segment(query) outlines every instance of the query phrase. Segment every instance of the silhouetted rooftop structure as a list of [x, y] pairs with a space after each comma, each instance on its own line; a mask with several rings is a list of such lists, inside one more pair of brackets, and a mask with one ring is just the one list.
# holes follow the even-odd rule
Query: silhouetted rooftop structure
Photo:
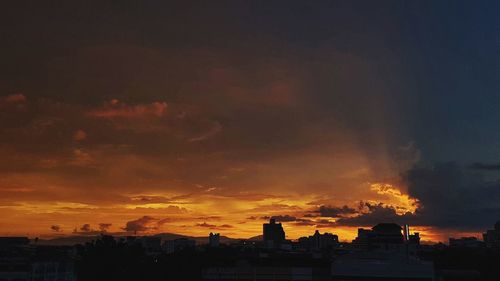
[[318, 230], [316, 230], [314, 234], [312, 236], [304, 237], [299, 238], [299, 243], [301, 247], [310, 250], [318, 250], [336, 246], [339, 244], [338, 236], [334, 234], [328, 233], [320, 234]]
[[0, 247], [12, 247], [23, 246], [28, 245], [30, 241], [29, 240], [27, 237], [0, 237]]
[[404, 258], [400, 258], [384, 254], [380, 255], [350, 255], [341, 257], [335, 260], [332, 264], [332, 274], [333, 280], [360, 280], [409, 281], [430, 281], [434, 280], [434, 270], [432, 262], [423, 262], [416, 260], [409, 260]]
[[472, 248], [476, 248], [484, 246], [484, 244], [475, 237], [463, 237], [459, 238], [449, 238], [449, 246], [452, 247], [457, 247]]
[[397, 224], [393, 223], [380, 223], [376, 225], [370, 230], [367, 230], [362, 228], [358, 229], [358, 237], [352, 242], [364, 245], [372, 244], [377, 243], [381, 243], [402, 244], [404, 241], [404, 237], [402, 233], [402, 227]]
[[358, 229], [358, 235], [354, 241], [353, 239], [353, 246], [360, 249], [369, 249], [376, 250], [374, 249], [403, 253], [407, 255], [416, 255], [417, 248], [420, 244], [420, 238], [419, 233], [414, 233], [412, 236], [409, 232], [409, 226], [405, 226], [405, 234], [402, 233], [403, 228], [399, 225], [394, 223], [379, 223], [370, 230], [362, 228]]
[[276, 223], [275, 219], [271, 218], [269, 223], [264, 223], [263, 226], [263, 239], [265, 243], [270, 242], [273, 244], [278, 244], [284, 241], [285, 241], [285, 233], [281, 224], [282, 223]]
[[222, 264], [214, 260], [203, 269], [202, 280], [218, 281], [227, 280], [319, 280], [331, 280], [331, 274], [330, 270], [331, 264], [329, 258], [316, 258], [309, 254], [305, 253], [275, 252], [272, 251], [265, 254], [251, 254], [247, 252], [241, 252], [237, 254], [231, 253], [231, 260]]
[[30, 245], [27, 237], [0, 237], [0, 280], [15, 281], [41, 280], [74, 281], [76, 278], [73, 255], [74, 251], [74, 247], [68, 246], [48, 246]]
[[491, 248], [500, 248], [500, 221], [499, 221], [495, 223], [494, 228], [495, 229], [487, 230], [483, 235], [483, 239], [486, 246], [486, 247]]
[[214, 233], [210, 232], [209, 237], [209, 246], [212, 247], [219, 247], [220, 243], [220, 234], [218, 233]]
[[165, 252], [169, 254], [169, 253], [173, 253], [179, 251], [190, 248], [194, 248], [196, 245], [196, 241], [191, 239], [185, 238], [180, 238], [173, 240], [165, 241], [162, 246]]

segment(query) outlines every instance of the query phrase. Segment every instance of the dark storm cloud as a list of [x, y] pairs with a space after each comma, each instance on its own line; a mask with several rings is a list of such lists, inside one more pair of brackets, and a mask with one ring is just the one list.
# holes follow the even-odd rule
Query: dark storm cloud
[[224, 217], [218, 216], [205, 216], [201, 217], [197, 217], [193, 219], [206, 220], [219, 220], [223, 218]]
[[211, 224], [205, 222], [201, 223], [198, 223], [193, 226], [208, 228], [213, 229], [222, 229], [233, 228], [233, 226], [228, 224], [224, 224], [220, 225]]
[[130, 232], [141, 232], [153, 229], [156, 227], [152, 226], [151, 227], [151, 223], [156, 221], [158, 220], [154, 218], [149, 216], [143, 216], [141, 218], [127, 222], [123, 230]]
[[[219, 174], [233, 164], [254, 164], [296, 155], [298, 151], [321, 150], [323, 146], [336, 143], [332, 153], [354, 150], [381, 157], [389, 148], [408, 141], [407, 127], [400, 124], [407, 118], [399, 112], [411, 112], [413, 107], [411, 94], [411, 80], [392, 52], [386, 52], [386, 43], [376, 40], [387, 30], [398, 29], [397, 17], [386, 17], [341, 3], [312, 5], [294, 2], [285, 7], [277, 4], [211, 5], [194, 6], [177, 3], [156, 8], [148, 5], [135, 8], [126, 5], [117, 10], [112, 6], [101, 6], [107, 20], [95, 21], [100, 9], [74, 9], [64, 12], [71, 5], [45, 10], [43, 5], [29, 8], [30, 13], [19, 7], [14, 27], [8, 31], [14, 41], [8, 46], [29, 72], [9, 75], [19, 77], [0, 87], [6, 94], [22, 91], [29, 100], [48, 99], [50, 107], [37, 106], [26, 115], [10, 116], [17, 133], [9, 137], [9, 150], [19, 151], [24, 157], [16, 157], [17, 161], [0, 161], [0, 166], [15, 170], [20, 167], [35, 172], [42, 171], [71, 179], [83, 177], [90, 182], [72, 181], [101, 190], [103, 185], [109, 190], [126, 189], [125, 185], [141, 185], [143, 179], [179, 179], [188, 183], [176, 189], [189, 189], [193, 182], [216, 183], [232, 190], [236, 184], [243, 189], [269, 185], [265, 171], [248, 176]], [[125, 155], [137, 164], [115, 179], [106, 178], [108, 165], [101, 160]], [[25, 46], [23, 39], [40, 41], [35, 62], [23, 58], [15, 43]], [[29, 122], [35, 124], [41, 133], [33, 137], [23, 130]], [[37, 18], [46, 16], [51, 13], [53, 21], [33, 25]], [[170, 16], [172, 6], [179, 12], [196, 15], [188, 20], [176, 13]], [[343, 30], [353, 30], [369, 37], [362, 40]], [[366, 21], [380, 24], [380, 29], [361, 23]], [[39, 34], [50, 32], [52, 39], [48, 40]], [[168, 182], [157, 186], [179, 186]], [[369, 163], [373, 169], [379, 169], [377, 163]], [[384, 11], [377, 5], [371, 4], [375, 10]], [[138, 175], [136, 181], [130, 179], [130, 175]], [[121, 151], [107, 151], [118, 146]], [[346, 12], [358, 18], [345, 17]], [[371, 59], [374, 51], [379, 59]], [[255, 22], [254, 13], [261, 19]], [[214, 180], [217, 176], [228, 180]], [[116, 163], [129, 163], [117, 159]], [[304, 23], [296, 22], [298, 16]]]
[[307, 213], [309, 214], [304, 214], [304, 217], [310, 218], [314, 218], [319, 216], [321, 216], [317, 214], [313, 214]]
[[314, 226], [318, 228], [328, 228], [337, 227], [338, 225], [335, 221], [331, 221], [327, 219], [317, 219], [313, 220], [311, 219], [297, 218], [293, 223], [293, 225], [300, 226]]
[[91, 226], [90, 224], [83, 224], [79, 229], [75, 228], [73, 231], [73, 234], [78, 235], [82, 235], [93, 236], [101, 234], [106, 231], [109, 226], [106, 225], [108, 224], [99, 224], [99, 229], [101, 230], [94, 230]]
[[395, 208], [391, 206], [385, 206], [382, 204], [378, 204], [374, 205], [369, 203], [365, 203], [362, 205], [368, 209], [368, 210], [353, 217], [343, 218], [339, 218], [336, 222], [337, 225], [352, 226], [370, 226], [375, 225], [381, 222], [392, 222], [400, 224], [417, 224], [416, 215], [410, 213], [403, 214], [401, 215], [397, 213]]
[[[327, 219], [309, 219], [308, 217], [310, 216], [303, 216], [307, 218], [299, 218], [294, 216], [286, 215], [277, 215], [275, 216], [266, 216], [259, 218], [265, 220], [274, 219], [278, 222], [285, 222], [290, 223], [297, 226], [306, 226], [327, 227], [333, 227], [338, 226], [335, 221], [331, 221]], [[251, 219], [253, 218], [249, 218], [247, 219]]]
[[495, 164], [475, 163], [471, 165], [470, 164], [469, 168], [478, 170], [493, 171], [500, 171], [500, 163], [496, 164]]
[[398, 214], [395, 206], [388, 206], [381, 204], [361, 203], [363, 208], [357, 216], [337, 219], [337, 225], [362, 226], [369, 226], [381, 222], [395, 222], [401, 224], [410, 224], [424, 226], [430, 226], [469, 230], [483, 230], [500, 218], [500, 181], [486, 181], [481, 174], [463, 168], [455, 162], [435, 164], [432, 168], [414, 168], [406, 172], [403, 177], [408, 187], [408, 194], [412, 197], [418, 199], [419, 205], [415, 213]]
[[[5, 187], [0, 192], [1, 201], [64, 201], [94, 205], [184, 203], [165, 194], [194, 194], [189, 200], [209, 192], [223, 198], [248, 198], [248, 203], [295, 193], [313, 193], [320, 198], [335, 198], [341, 206], [367, 194], [350, 188], [375, 179], [393, 177], [419, 160], [426, 164], [451, 158], [465, 164], [475, 161], [493, 162], [500, 151], [498, 129], [500, 94], [498, 70], [498, 3], [454, 1], [454, 5], [432, 1], [390, 1], [384, 4], [379, 1], [290, 1], [206, 2], [193, 4], [182, 1], [159, 1], [137, 4], [130, 1], [97, 4], [68, 2], [60, 5], [11, 1], [0, 12], [2, 40], [0, 98], [0, 176]], [[377, 219], [412, 220], [419, 224], [468, 227], [483, 224], [498, 213], [498, 184], [469, 175], [462, 177], [434, 169], [411, 169], [407, 176], [410, 195], [420, 200], [421, 206], [415, 217], [401, 217], [392, 206], [368, 204], [357, 217], [350, 207], [330, 207], [326, 201], [314, 205], [324, 207], [314, 214], [340, 218], [342, 224], [367, 223]], [[128, 223], [124, 228], [134, 232], [148, 230], [155, 225], [148, 216]], [[283, 206], [282, 211], [299, 211], [281, 202], [271, 207], [254, 205], [255, 215]], [[495, 166], [480, 164], [470, 170], [496, 170]], [[25, 191], [17, 192], [17, 186], [26, 186]]]
[[203, 223], [199, 223], [195, 224], [195, 226], [204, 227], [213, 228], [217, 227], [217, 225], [211, 224], [205, 222]]
[[500, 181], [489, 181], [483, 178], [481, 174], [475, 173], [463, 168], [455, 162], [437, 164], [430, 168], [416, 168], [409, 171], [405, 174], [405, 179], [407, 183], [409, 195], [419, 200], [421, 205], [418, 216], [422, 224], [446, 227], [468, 229], [482, 229], [490, 225], [500, 218]]
[[332, 221], [324, 219], [322, 219], [314, 221], [314, 225], [318, 228], [331, 228], [339, 225], [334, 221]]
[[141, 195], [139, 196], [135, 196], [130, 198], [131, 202], [136, 203], [145, 203], [149, 204], [156, 203], [164, 203], [162, 204], [172, 203], [181, 204], [186, 202], [186, 198], [187, 199], [192, 195], [183, 195], [170, 197], [145, 195]]
[[[33, 94], [78, 100], [87, 103], [96, 103], [95, 97], [115, 98], [110, 93], [134, 100], [155, 100], [166, 95], [172, 100], [201, 98], [195, 93], [186, 93], [183, 89], [204, 77], [215, 61], [224, 66], [244, 65], [251, 69], [246, 75], [249, 85], [262, 83], [262, 77], [252, 77], [250, 73], [259, 73], [251, 62], [276, 58], [278, 53], [297, 58], [298, 63], [290, 63], [286, 69], [306, 69], [313, 74], [308, 77], [301, 74], [311, 98], [307, 99], [321, 115], [332, 111], [335, 118], [349, 121], [353, 127], [366, 128], [371, 125], [364, 114], [392, 122], [402, 130], [409, 124], [416, 127], [418, 141], [427, 140], [429, 133], [420, 131], [425, 127], [441, 141], [458, 134], [458, 127], [466, 128], [468, 132], [479, 125], [490, 127], [497, 116], [493, 106], [481, 108], [482, 115], [471, 118], [464, 124], [451, 126], [450, 122], [425, 122], [435, 113], [447, 120], [463, 119], [462, 109], [472, 103], [479, 108], [482, 100], [499, 101], [493, 94], [498, 92], [494, 68], [498, 63], [495, 52], [498, 19], [495, 13], [498, 4], [473, 4], [461, 1], [452, 7], [437, 2], [431, 9], [429, 0], [403, 4], [395, 0], [385, 6], [375, 1], [305, 3], [301, 1], [287, 1], [287, 5], [277, 2], [221, 3], [188, 4], [177, 1], [165, 3], [134, 5], [83, 5], [72, 3], [60, 6], [12, 4], [5, 8], [6, 35], [4, 77], [11, 78], [0, 85], [0, 92], [11, 93], [21, 90]], [[198, 87], [209, 100], [214, 98], [220, 88]], [[440, 94], [444, 84], [456, 90], [453, 98]], [[405, 93], [415, 93], [415, 81], [419, 81], [419, 100], [408, 97]], [[354, 58], [354, 62], [342, 55], [336, 61], [328, 58], [335, 52]], [[398, 114], [415, 107], [415, 117]], [[480, 99], [468, 99], [471, 92], [480, 92]], [[108, 50], [101, 54], [94, 49], [107, 45]], [[231, 83], [234, 91], [245, 86], [240, 83]], [[468, 143], [455, 138], [453, 147]], [[435, 144], [426, 144], [423, 149], [434, 151]], [[402, 111], [379, 110], [398, 106]], [[32, 45], [37, 45], [37, 52], [27, 52]], [[362, 105], [357, 101], [374, 95]], [[446, 107], [451, 100], [458, 107]], [[213, 53], [230, 54], [228, 58]], [[366, 67], [360, 67], [363, 61], [368, 61]], [[81, 49], [93, 49], [89, 54]]]
[[58, 232], [62, 231], [61, 227], [58, 225], [53, 225], [49, 228], [52, 230], [56, 232]]
[[84, 226], [83, 224], [81, 228], [80, 226], [80, 231], [84, 232], [88, 232], [92, 231], [91, 226], [90, 228], [90, 224], [84, 224]]
[[99, 229], [101, 232], [105, 232], [113, 225], [110, 223], [99, 223]]
[[[272, 219], [274, 219], [279, 222], [290, 222], [295, 221], [298, 219], [294, 216], [286, 215], [278, 215], [270, 217]], [[270, 218], [268, 217], [263, 217], [263, 219], [268, 219]]]
[[332, 218], [342, 217], [345, 215], [353, 214], [356, 213], [356, 210], [345, 205], [342, 207], [322, 206], [321, 205], [319, 209], [317, 212], [320, 216], [325, 217], [334, 217]]
[[307, 219], [299, 219], [301, 218], [297, 219], [294, 223], [294, 225], [301, 226], [312, 226], [316, 224], [313, 220]]

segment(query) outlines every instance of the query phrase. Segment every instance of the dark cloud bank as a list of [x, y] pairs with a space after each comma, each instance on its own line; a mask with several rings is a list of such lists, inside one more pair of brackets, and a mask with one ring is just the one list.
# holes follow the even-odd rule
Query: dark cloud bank
[[[465, 169], [454, 162], [436, 164], [430, 168], [414, 168], [403, 174], [403, 179], [408, 187], [408, 195], [419, 200], [419, 207], [415, 213], [397, 214], [395, 207], [367, 203], [363, 203], [366, 211], [362, 211], [358, 216], [350, 217], [340, 217], [337, 221], [338, 225], [354, 226], [365, 225], [373, 225], [379, 222], [392, 221], [402, 224], [407, 223], [416, 225], [467, 230], [483, 230], [491, 225], [500, 218], [500, 180], [488, 181], [479, 173]], [[321, 207], [319, 211], [323, 215], [327, 216], [331, 212], [338, 217], [345, 208], [333, 208]]]

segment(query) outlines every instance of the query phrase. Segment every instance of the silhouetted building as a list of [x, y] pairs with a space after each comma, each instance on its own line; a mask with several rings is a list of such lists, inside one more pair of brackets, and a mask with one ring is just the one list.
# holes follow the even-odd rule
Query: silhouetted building
[[25, 246], [29, 244], [29, 239], [26, 237], [0, 237], [0, 248], [16, 247]]
[[371, 235], [369, 237], [371, 242], [387, 244], [391, 243], [395, 244], [399, 244], [404, 242], [404, 237], [401, 232], [403, 228], [397, 224], [393, 223], [380, 223], [373, 227]]
[[14, 256], [12, 257], [0, 257], [0, 280], [4, 280], [8, 281], [12, 280], [21, 281], [26, 281], [31, 280], [31, 265], [29, 260], [25, 257], [18, 257]]
[[420, 237], [418, 232], [413, 233], [415, 234], [410, 234], [408, 238], [410, 238], [406, 241], [411, 244], [420, 245]]
[[285, 233], [281, 224], [282, 223], [276, 223], [275, 219], [270, 219], [270, 223], [264, 223], [263, 226], [263, 239], [267, 246], [274, 246], [279, 244], [285, 241]]
[[31, 280], [36, 281], [71, 281], [76, 280], [76, 273], [74, 257], [75, 253], [73, 247], [65, 246], [39, 246], [34, 249], [34, 253], [32, 257], [32, 272]]
[[209, 235], [209, 246], [212, 247], [219, 247], [220, 243], [220, 234], [218, 233], [212, 233], [212, 231]]
[[500, 248], [500, 221], [497, 221], [493, 230], [487, 230], [487, 232], [483, 234], [483, 239], [486, 246], [486, 247], [491, 248]]
[[404, 281], [434, 281], [434, 267], [432, 262], [423, 262], [414, 259], [410, 260], [403, 257], [392, 256], [384, 254], [382, 255], [351, 255], [343, 256], [335, 260], [332, 264], [332, 280], [337, 281], [351, 280], [350, 281], [360, 280], [367, 281], [365, 280]]
[[331, 262], [329, 258], [315, 258], [307, 253], [300, 253], [280, 252], [271, 251], [267, 253], [261, 253], [257, 255], [246, 252], [242, 252], [235, 254], [231, 251], [231, 259], [225, 263], [221, 263], [216, 260], [211, 261], [203, 268], [201, 280], [212, 281], [241, 280], [255, 281], [259, 280], [266, 281], [277, 280], [318, 281], [322, 280], [327, 281], [331, 281]]
[[57, 261], [38, 261], [32, 263], [32, 273], [31, 280], [36, 281], [53, 281], [51, 280], [60, 281], [72, 281], [76, 280], [76, 274], [73, 262]]
[[416, 251], [420, 243], [420, 238], [419, 233], [410, 234], [409, 226], [405, 226], [404, 234], [402, 232], [403, 228], [399, 225], [394, 223], [379, 223], [370, 230], [364, 229], [362, 228], [358, 229], [358, 235], [354, 241], [353, 239], [353, 245], [355, 248], [376, 250], [392, 251], [404, 253], [411, 255], [416, 255]]
[[371, 236], [372, 232], [372, 230], [365, 229], [361, 228], [358, 228], [358, 234], [356, 238], [352, 241], [352, 244], [359, 248], [368, 248], [369, 244], [369, 236]]
[[205, 269], [202, 274], [202, 280], [207, 281], [245, 280], [258, 281], [282, 280], [319, 281], [331, 281], [331, 274], [328, 269], [299, 266], [294, 267], [288, 266], [271, 267], [269, 266], [258, 266], [256, 267], [214, 267]]
[[138, 239], [139, 244], [140, 243], [146, 254], [152, 255], [159, 254], [161, 251], [161, 239], [160, 237], [148, 236], [144, 236], [139, 238]]
[[28, 247], [29, 239], [25, 237], [0, 237], [0, 280], [20, 280], [27, 281], [31, 279], [31, 263], [30, 259], [31, 253]]
[[481, 279], [481, 273], [476, 270], [469, 270], [451, 269], [447, 269], [445, 270], [441, 270], [438, 274], [438, 279], [436, 280], [443, 281], [479, 281], [484, 279]]
[[464, 237], [460, 238], [449, 238], [449, 247], [466, 248], [478, 248], [484, 246], [484, 244], [475, 237]]
[[73, 257], [74, 251], [74, 247], [42, 246], [29, 245], [29, 239], [25, 237], [0, 237], [0, 281], [53, 281], [71, 281], [76, 280], [76, 274], [74, 266], [74, 261]]
[[356, 250], [335, 260], [332, 265], [333, 280], [396, 280], [400, 281], [411, 280], [434, 280], [434, 270], [433, 263], [420, 261], [417, 256], [417, 249], [420, 243], [420, 238], [419, 233], [410, 234], [410, 228], [406, 224], [403, 229], [400, 225], [393, 223], [379, 223], [370, 230], [360, 228], [358, 231], [358, 237], [352, 242]]
[[180, 238], [178, 239], [166, 241], [163, 243], [163, 247], [164, 251], [168, 254], [180, 251], [186, 249], [190, 248], [194, 248], [196, 245], [196, 241], [191, 239], [185, 238]]
[[397, 244], [404, 244], [404, 237], [402, 233], [402, 229], [399, 225], [392, 223], [380, 223], [375, 226], [370, 230], [364, 229], [362, 228], [358, 229], [358, 234], [357, 238], [353, 242], [353, 243], [362, 247], [369, 247], [378, 245]]
[[327, 248], [332, 247], [336, 247], [339, 243], [338, 236], [333, 234], [329, 233], [320, 234], [318, 230], [316, 230], [313, 236], [303, 237], [299, 238], [299, 243], [300, 247], [305, 249], [312, 250], [318, 250]]

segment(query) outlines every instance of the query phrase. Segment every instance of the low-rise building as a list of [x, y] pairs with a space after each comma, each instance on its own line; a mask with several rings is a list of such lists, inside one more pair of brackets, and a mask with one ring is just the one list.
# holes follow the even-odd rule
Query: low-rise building
[[330, 272], [326, 269], [311, 267], [304, 267], [282, 266], [279, 267], [263, 266], [254, 267], [249, 266], [245, 267], [214, 267], [204, 270], [202, 280], [207, 281], [238, 280], [266, 281], [271, 280], [286, 280], [315, 281], [330, 281], [331, 277]]
[[161, 247], [161, 239], [160, 237], [150, 236], [139, 237], [138, 242], [140, 243], [146, 254], [151, 255], [155, 255], [161, 253], [162, 248]]
[[163, 250], [168, 254], [191, 248], [195, 248], [196, 244], [196, 241], [191, 239], [185, 238], [180, 238], [178, 239], [165, 241], [162, 246]]
[[409, 226], [405, 225], [404, 235], [403, 233], [403, 229], [400, 225], [393, 223], [380, 223], [371, 228], [371, 230], [362, 228], [358, 229], [358, 236], [353, 240], [352, 245], [355, 248], [362, 250], [373, 250], [391, 252], [398, 252], [415, 256], [420, 243], [420, 237], [418, 232], [410, 235]]
[[332, 280], [337, 281], [376, 280], [393, 281], [431, 281], [435, 280], [434, 267], [432, 262], [425, 262], [402, 255], [389, 255], [378, 252], [364, 252], [344, 256], [336, 259], [332, 264]]
[[335, 247], [339, 246], [339, 240], [337, 235], [330, 233], [326, 233], [320, 234], [317, 229], [312, 236], [304, 237], [299, 238], [299, 246], [304, 249], [311, 250], [318, 250]]
[[497, 221], [493, 230], [487, 230], [483, 235], [483, 239], [486, 246], [486, 247], [491, 248], [500, 248], [500, 221]]
[[22, 281], [26, 281], [31, 280], [31, 250], [28, 246], [30, 240], [26, 237], [0, 237], [0, 280], [9, 281], [15, 280]]
[[449, 238], [449, 247], [466, 248], [479, 248], [484, 246], [484, 243], [480, 241], [475, 237], [464, 237], [460, 238]]

